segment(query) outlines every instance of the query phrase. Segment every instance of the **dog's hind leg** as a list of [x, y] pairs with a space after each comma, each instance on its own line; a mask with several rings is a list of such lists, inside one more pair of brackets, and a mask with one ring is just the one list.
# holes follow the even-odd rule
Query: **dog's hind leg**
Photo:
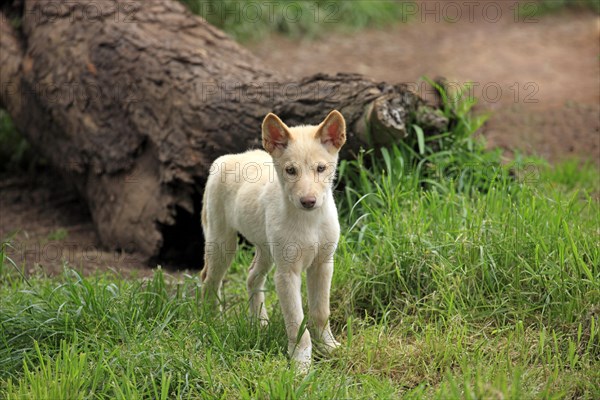
[[205, 243], [204, 268], [201, 275], [202, 279], [202, 298], [206, 301], [212, 301], [215, 306], [218, 302], [220, 307], [222, 299], [221, 292], [222, 282], [229, 266], [235, 254], [237, 245], [237, 233], [231, 229], [220, 229], [216, 232], [212, 229], [205, 229]]
[[249, 270], [249, 274], [247, 280], [247, 284], [250, 306], [250, 312], [252, 317], [259, 318], [261, 325], [265, 326], [268, 322], [268, 315], [266, 311], [264, 288], [267, 275], [272, 265], [271, 257], [266, 249], [257, 246], [255, 255]]

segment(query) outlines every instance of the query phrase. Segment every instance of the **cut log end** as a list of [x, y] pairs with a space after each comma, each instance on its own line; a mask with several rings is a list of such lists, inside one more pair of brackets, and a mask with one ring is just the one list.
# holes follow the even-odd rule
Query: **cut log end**
[[449, 119], [438, 109], [427, 104], [410, 91], [406, 90], [384, 94], [365, 106], [362, 117], [358, 119], [355, 125], [355, 130], [360, 140], [371, 147], [390, 146], [410, 137], [412, 124], [419, 125], [427, 134], [438, 134], [444, 132], [448, 129]]

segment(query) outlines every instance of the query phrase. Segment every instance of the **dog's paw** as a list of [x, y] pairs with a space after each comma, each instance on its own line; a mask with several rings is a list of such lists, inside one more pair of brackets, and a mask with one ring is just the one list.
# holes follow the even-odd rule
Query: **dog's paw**
[[310, 344], [303, 346], [297, 346], [294, 344], [289, 344], [288, 350], [291, 356], [291, 363], [294, 368], [300, 373], [304, 374], [308, 373], [311, 365], [312, 359], [312, 344], [308, 343]]
[[251, 319], [253, 324], [255, 323], [259, 323], [258, 324], [261, 329], [263, 329], [267, 328], [269, 324], [269, 320], [268, 318], [258, 317], [251, 315], [250, 317]]
[[341, 343], [340, 343], [334, 339], [330, 339], [332, 340], [324, 343], [324, 344], [327, 349], [329, 349], [330, 352], [334, 351], [336, 349], [341, 346]]
[[264, 328], [268, 327], [269, 323], [269, 319], [266, 313], [263, 313], [258, 315], [254, 313], [250, 313], [249, 318], [251, 319], [252, 323], [259, 323], [257, 324], [261, 327], [259, 328]]
[[311, 365], [311, 360], [310, 358], [306, 359], [299, 359], [293, 358], [291, 361], [291, 366], [298, 374], [302, 375], [306, 375], [310, 371]]
[[295, 362], [296, 368], [297, 373], [301, 375], [306, 375], [309, 373], [311, 365], [310, 363], [301, 363]]
[[329, 355], [334, 352], [335, 349], [341, 346], [341, 345], [334, 337], [330, 329], [326, 328], [322, 333], [318, 339], [314, 341], [315, 350], [317, 350], [320, 354], [325, 355]]
[[331, 339], [327, 341], [315, 341], [314, 343], [314, 347], [316, 352], [323, 356], [328, 356], [332, 354], [337, 348], [341, 346], [341, 344], [334, 339]]

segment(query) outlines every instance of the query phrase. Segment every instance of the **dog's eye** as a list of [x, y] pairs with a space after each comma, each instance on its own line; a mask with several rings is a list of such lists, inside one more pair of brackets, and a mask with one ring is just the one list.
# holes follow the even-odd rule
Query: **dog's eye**
[[317, 167], [317, 172], [320, 173], [324, 172], [326, 168], [326, 166], [322, 164], [319, 164]]
[[294, 175], [296, 174], [296, 170], [295, 167], [291, 166], [287, 166], [285, 170], [288, 175]]

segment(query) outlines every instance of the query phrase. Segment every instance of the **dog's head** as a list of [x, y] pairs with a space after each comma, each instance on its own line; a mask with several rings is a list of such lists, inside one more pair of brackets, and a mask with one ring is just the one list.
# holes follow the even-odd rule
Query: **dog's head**
[[297, 208], [305, 210], [313, 210], [321, 207], [332, 186], [336, 170], [339, 151], [346, 139], [346, 128], [344, 118], [340, 112], [333, 110], [319, 126], [307, 126], [287, 127], [276, 115], [269, 113], [265, 118], [262, 125], [262, 137], [263, 147], [273, 158], [278, 178], [287, 197]]

